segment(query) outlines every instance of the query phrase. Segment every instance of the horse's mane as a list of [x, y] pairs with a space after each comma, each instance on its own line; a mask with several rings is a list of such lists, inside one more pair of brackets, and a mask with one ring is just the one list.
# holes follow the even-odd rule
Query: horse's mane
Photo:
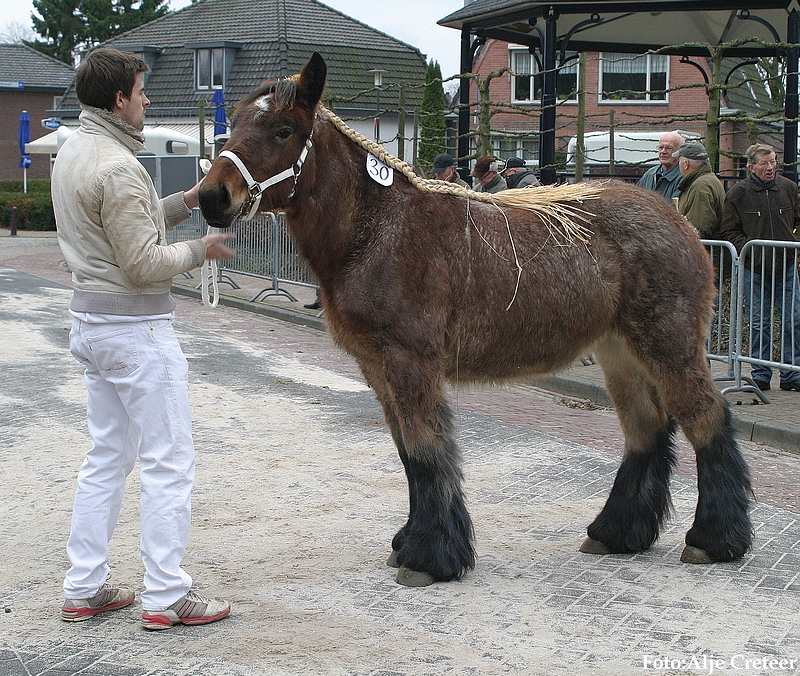
[[451, 182], [423, 178], [416, 174], [412, 166], [387, 152], [382, 145], [369, 139], [351, 128], [337, 115], [320, 104], [318, 108], [322, 116], [326, 117], [342, 134], [406, 177], [414, 187], [423, 192], [451, 195], [494, 205], [502, 211], [503, 207], [524, 209], [535, 213], [541, 217], [553, 234], [559, 234], [567, 243], [576, 240], [587, 242], [592, 232], [576, 221], [589, 221], [590, 214], [573, 203], [580, 204], [583, 200], [597, 198], [605, 186], [603, 182], [543, 186], [503, 191], [494, 194], [474, 191]]

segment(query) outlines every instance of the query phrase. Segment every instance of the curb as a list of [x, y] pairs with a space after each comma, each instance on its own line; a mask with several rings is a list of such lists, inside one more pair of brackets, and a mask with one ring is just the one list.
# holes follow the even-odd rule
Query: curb
[[[291, 323], [308, 327], [323, 331], [326, 331], [324, 320], [314, 314], [309, 314], [296, 310], [282, 308], [250, 301], [220, 294], [219, 299], [219, 304], [285, 321]], [[171, 292], [180, 295], [201, 299], [202, 295], [200, 290], [185, 286], [173, 284]]]

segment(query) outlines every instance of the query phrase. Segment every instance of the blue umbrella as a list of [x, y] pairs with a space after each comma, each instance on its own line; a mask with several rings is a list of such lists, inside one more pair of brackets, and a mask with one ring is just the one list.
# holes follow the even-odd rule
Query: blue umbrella
[[30, 156], [26, 153], [25, 148], [26, 144], [31, 142], [30, 125], [30, 119], [27, 111], [22, 111], [19, 123], [18, 137], [21, 156], [19, 167], [23, 169], [24, 183], [24, 192], [27, 192], [27, 168], [32, 165]]
[[216, 137], [227, 133], [227, 120], [224, 105], [225, 102], [223, 90], [221, 88], [217, 88], [211, 101], [216, 104], [214, 131], [214, 136]]

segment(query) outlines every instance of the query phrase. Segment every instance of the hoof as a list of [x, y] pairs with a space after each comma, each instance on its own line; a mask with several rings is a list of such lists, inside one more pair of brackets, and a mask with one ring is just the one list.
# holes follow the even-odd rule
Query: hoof
[[413, 587], [421, 587], [428, 586], [437, 581], [431, 574], [425, 572], [415, 571], [405, 567], [400, 567], [396, 577], [396, 582], [404, 586]]
[[606, 545], [599, 541], [595, 540], [590, 537], [587, 537], [580, 547], [579, 552], [598, 555], [605, 555], [614, 553]]
[[714, 562], [705, 550], [690, 545], [686, 545], [680, 557], [681, 562], [695, 564], [710, 564]]
[[398, 561], [399, 556], [399, 552], [393, 549], [386, 562], [386, 566], [399, 569], [400, 565]]

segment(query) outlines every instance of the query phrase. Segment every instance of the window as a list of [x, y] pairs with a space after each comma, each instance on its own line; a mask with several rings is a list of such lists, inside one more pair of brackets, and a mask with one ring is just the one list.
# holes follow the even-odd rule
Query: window
[[[541, 101], [543, 78], [537, 62], [527, 50], [513, 49], [510, 53], [510, 57], [512, 102], [517, 103], [536, 102]], [[558, 101], [573, 101], [577, 99], [577, 80], [578, 58], [572, 58], [567, 60], [566, 64], [558, 69], [556, 79], [556, 95]]]
[[196, 63], [197, 85], [197, 89], [211, 89], [219, 87], [224, 87], [225, 59], [225, 50], [221, 48], [196, 49]]
[[603, 53], [600, 59], [601, 101], [632, 101], [667, 102], [669, 56], [665, 55], [646, 54], [641, 56], [617, 53]]
[[[538, 165], [539, 149], [539, 140], [537, 134], [528, 134], [496, 132], [492, 134], [490, 141], [491, 145], [491, 154], [496, 157], [505, 160], [511, 157], [519, 157], [528, 162], [532, 162], [534, 166]], [[475, 148], [473, 144], [470, 151], [475, 152]]]

